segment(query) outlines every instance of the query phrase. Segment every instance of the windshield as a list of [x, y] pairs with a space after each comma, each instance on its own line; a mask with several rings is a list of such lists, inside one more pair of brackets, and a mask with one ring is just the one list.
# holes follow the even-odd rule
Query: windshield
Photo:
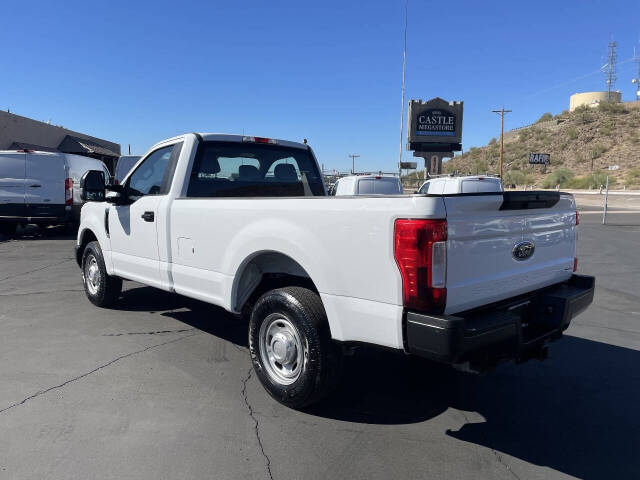
[[401, 194], [402, 192], [398, 179], [394, 177], [383, 177], [379, 178], [361, 178], [358, 182], [358, 194], [361, 195], [377, 194], [386, 195], [394, 195]]
[[315, 161], [309, 150], [272, 145], [232, 142], [218, 142], [208, 141], [199, 144], [188, 188], [187, 197], [205, 197], [316, 196], [324, 196], [325, 192], [323, 183]]

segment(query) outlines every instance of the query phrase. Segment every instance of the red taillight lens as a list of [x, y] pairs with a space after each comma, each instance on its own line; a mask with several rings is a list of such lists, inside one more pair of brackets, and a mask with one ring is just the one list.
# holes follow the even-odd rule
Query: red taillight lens
[[65, 205], [70, 206], [73, 204], [73, 182], [72, 178], [66, 178], [65, 181]]
[[428, 219], [399, 219], [395, 221], [394, 244], [394, 255], [402, 277], [403, 287], [403, 303], [406, 308], [432, 313], [443, 313], [446, 303], [446, 290], [445, 286], [446, 264], [446, 244], [437, 244], [437, 242], [445, 242], [447, 238], [447, 224], [445, 219], [432, 220]]
[[576, 226], [579, 225], [579, 213], [576, 209], [575, 220], [575, 224]]
[[574, 274], [577, 270], [578, 264], [578, 258], [576, 257], [574, 257], [574, 261], [573, 270]]

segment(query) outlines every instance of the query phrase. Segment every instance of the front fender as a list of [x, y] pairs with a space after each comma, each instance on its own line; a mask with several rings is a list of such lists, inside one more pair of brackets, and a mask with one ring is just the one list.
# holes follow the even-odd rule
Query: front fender
[[111, 206], [105, 202], [88, 202], [81, 208], [80, 224], [76, 244], [76, 260], [80, 263], [82, 253], [79, 248], [85, 243], [87, 235], [92, 234], [98, 242], [102, 251], [107, 273], [112, 274], [113, 270], [111, 254], [111, 248], [110, 239], [105, 230], [106, 213]]

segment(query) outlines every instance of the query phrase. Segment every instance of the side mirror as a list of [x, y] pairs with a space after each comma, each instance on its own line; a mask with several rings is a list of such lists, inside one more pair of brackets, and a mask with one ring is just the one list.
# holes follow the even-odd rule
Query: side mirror
[[81, 198], [86, 201], [96, 201], [101, 202], [105, 200], [105, 175], [103, 171], [95, 170], [88, 170], [82, 177], [80, 181], [81, 194]]
[[417, 194], [419, 193], [419, 190], [413, 190], [415, 191], [412, 193]]
[[106, 190], [113, 192], [123, 193], [124, 189], [123, 185], [119, 184], [110, 184], [106, 185]]

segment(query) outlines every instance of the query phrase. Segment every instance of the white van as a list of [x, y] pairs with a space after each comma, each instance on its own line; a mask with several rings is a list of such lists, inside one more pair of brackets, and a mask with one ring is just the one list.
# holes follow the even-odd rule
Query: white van
[[430, 179], [424, 183], [416, 193], [423, 194], [433, 194], [437, 195], [448, 194], [503, 192], [503, 186], [500, 178], [488, 176], [461, 176], [459, 177], [445, 176]]
[[105, 172], [105, 178], [109, 178], [109, 172], [103, 161], [83, 156], [54, 152], [45, 152], [26, 150], [13, 150], [11, 151], [0, 151], [0, 233], [10, 234], [14, 232], [18, 224], [34, 223], [41, 225], [48, 225], [68, 223], [79, 223], [81, 204], [80, 178], [89, 170], [100, 170]]

